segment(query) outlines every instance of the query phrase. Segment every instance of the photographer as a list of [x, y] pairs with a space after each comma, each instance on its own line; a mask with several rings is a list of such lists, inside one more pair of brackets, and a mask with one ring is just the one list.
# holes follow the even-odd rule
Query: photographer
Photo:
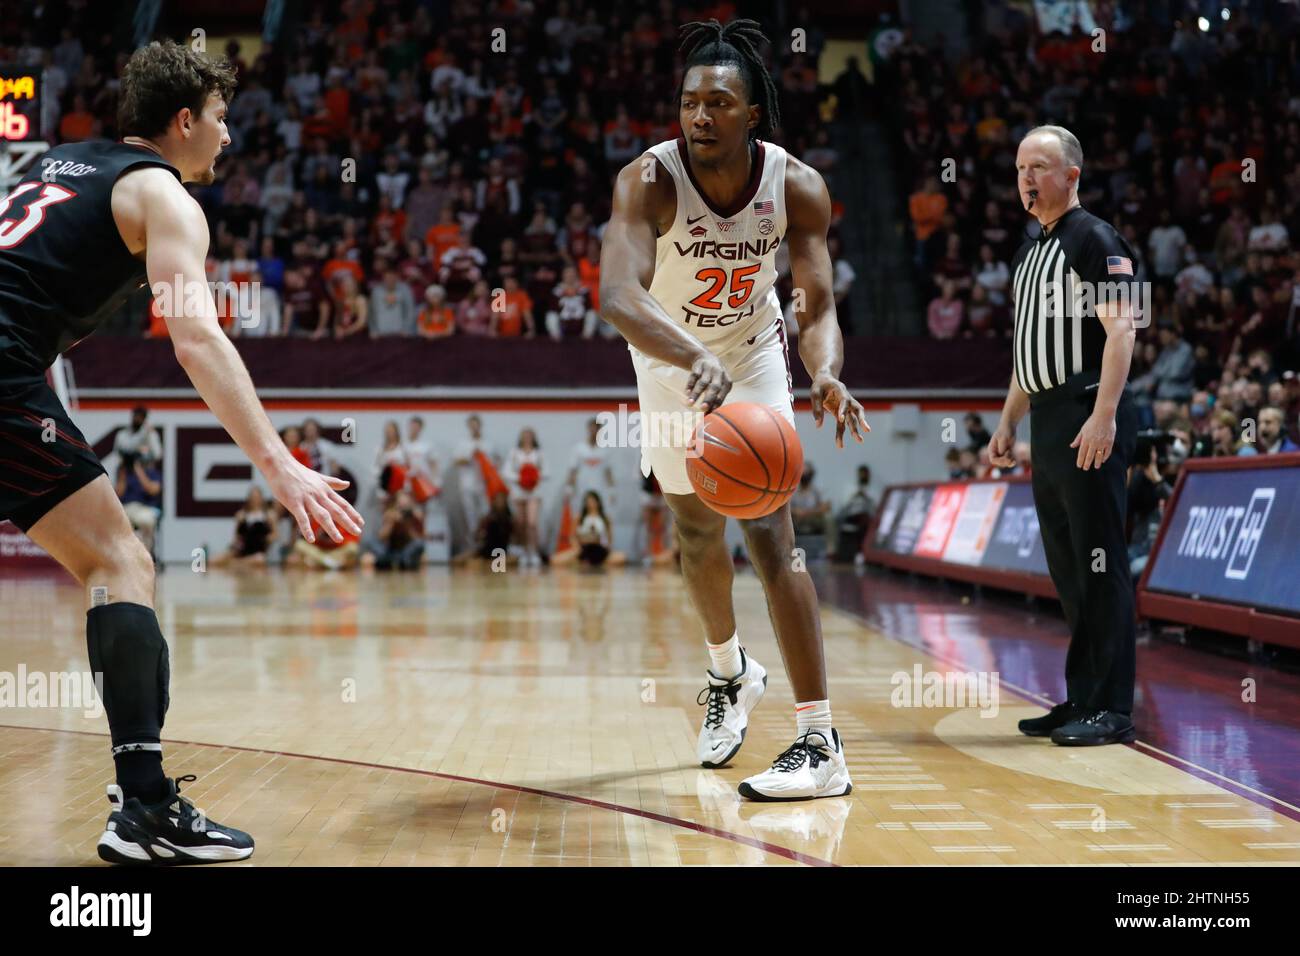
[[1131, 574], [1135, 582], [1144, 568], [1160, 524], [1164, 503], [1172, 492], [1172, 475], [1177, 473], [1177, 465], [1171, 466], [1169, 447], [1174, 437], [1167, 432], [1152, 430], [1138, 432], [1134, 461], [1129, 470], [1127, 490], [1127, 507], [1130, 524], [1128, 551]]
[[367, 568], [410, 570], [417, 570], [420, 566], [424, 548], [424, 512], [416, 505], [409, 491], [400, 490], [384, 513], [377, 541], [366, 546], [366, 551], [362, 558], [362, 567]]
[[130, 425], [117, 431], [114, 440], [114, 448], [128, 469], [133, 469], [134, 459], [138, 457], [147, 470], [162, 459], [161, 443], [157, 432], [148, 422], [148, 409], [141, 405], [133, 408]]
[[115, 490], [133, 529], [149, 552], [153, 553], [158, 523], [162, 514], [162, 496], [161, 473], [156, 460], [150, 461], [142, 454], [123, 455], [117, 472]]

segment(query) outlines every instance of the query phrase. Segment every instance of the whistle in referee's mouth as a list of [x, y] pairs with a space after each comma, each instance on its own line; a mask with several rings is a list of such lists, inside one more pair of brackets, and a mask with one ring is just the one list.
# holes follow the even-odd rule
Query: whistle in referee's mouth
[[1038, 191], [1035, 189], [1030, 189], [1027, 194], [1029, 198], [1027, 206], [1027, 210], [1031, 210], [1038, 196]]

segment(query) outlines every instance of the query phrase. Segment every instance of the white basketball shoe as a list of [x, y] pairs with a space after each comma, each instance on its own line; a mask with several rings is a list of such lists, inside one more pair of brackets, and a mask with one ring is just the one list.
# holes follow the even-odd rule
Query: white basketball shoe
[[789, 801], [848, 795], [852, 788], [838, 731], [832, 730], [829, 740], [821, 731], [810, 730], [800, 735], [790, 747], [777, 757], [769, 769], [744, 780], [738, 788], [741, 795], [754, 801]]
[[722, 767], [734, 757], [742, 745], [748, 725], [748, 716], [764, 694], [767, 678], [765, 669], [741, 649], [742, 672], [731, 679], [717, 677], [711, 670], [707, 671], [709, 684], [699, 695], [697, 703], [706, 706], [705, 718], [698, 737], [697, 753], [702, 766], [712, 768]]

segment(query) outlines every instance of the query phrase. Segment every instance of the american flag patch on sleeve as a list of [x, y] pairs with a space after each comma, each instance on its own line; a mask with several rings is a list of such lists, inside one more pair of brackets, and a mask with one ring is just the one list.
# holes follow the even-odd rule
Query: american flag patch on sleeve
[[1128, 257], [1114, 256], [1108, 256], [1106, 259], [1107, 275], [1115, 275], [1117, 274], [1133, 276], [1133, 271], [1132, 262]]
[[774, 213], [774, 204], [773, 200], [764, 200], [766, 201], [754, 202], [753, 207], [754, 213], [760, 215], [770, 215]]

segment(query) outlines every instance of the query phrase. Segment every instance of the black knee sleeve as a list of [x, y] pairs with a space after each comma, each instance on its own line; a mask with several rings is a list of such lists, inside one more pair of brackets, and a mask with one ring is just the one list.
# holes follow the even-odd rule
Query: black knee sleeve
[[122, 602], [92, 607], [87, 613], [87, 644], [91, 668], [101, 683], [102, 695], [115, 753], [120, 749], [157, 749], [169, 699], [170, 666], [168, 645], [162, 636], [154, 609], [138, 604]]

